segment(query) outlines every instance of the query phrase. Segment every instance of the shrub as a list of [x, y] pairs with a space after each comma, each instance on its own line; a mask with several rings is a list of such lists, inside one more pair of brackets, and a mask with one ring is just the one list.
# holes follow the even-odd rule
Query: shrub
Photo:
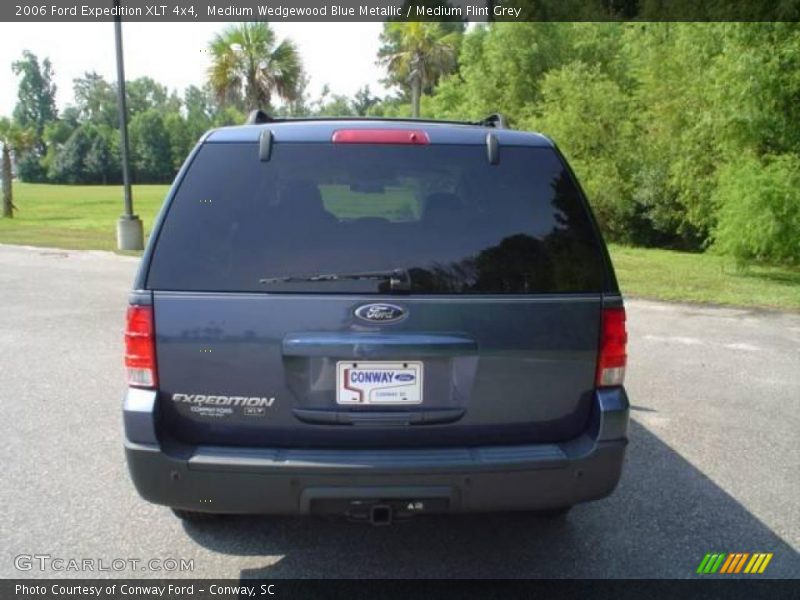
[[715, 233], [714, 249], [733, 256], [740, 262], [753, 261], [800, 264], [800, 157], [796, 154], [785, 154], [761, 159], [747, 158], [722, 168], [714, 200], [719, 209], [719, 218]]

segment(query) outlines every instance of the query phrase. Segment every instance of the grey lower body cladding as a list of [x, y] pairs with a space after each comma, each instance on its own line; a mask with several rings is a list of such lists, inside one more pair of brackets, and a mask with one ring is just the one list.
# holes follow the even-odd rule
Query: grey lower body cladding
[[627, 441], [628, 401], [623, 388], [598, 390], [587, 431], [566, 443], [499, 446], [403, 449], [289, 449], [167, 445], [159, 442], [155, 426], [156, 392], [133, 391], [125, 400], [126, 455], [131, 476], [141, 496], [152, 502], [186, 510], [246, 514], [305, 514], [317, 512], [347, 512], [353, 501], [393, 503], [413, 511], [458, 512], [549, 509], [602, 498], [612, 492], [620, 477]]

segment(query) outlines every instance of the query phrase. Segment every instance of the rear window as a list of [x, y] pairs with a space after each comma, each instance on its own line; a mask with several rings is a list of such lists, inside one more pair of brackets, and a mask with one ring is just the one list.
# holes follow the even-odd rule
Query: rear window
[[502, 147], [500, 164], [488, 165], [484, 146], [427, 145], [423, 146], [313, 143], [277, 143], [268, 162], [259, 161], [257, 145], [250, 143], [209, 143], [202, 147], [177, 191], [157, 239], [147, 281], [148, 288], [157, 290], [340, 293], [382, 293], [390, 291], [388, 280], [347, 276], [400, 270], [407, 275], [411, 294], [523, 294], [603, 291], [605, 282], [605, 262], [583, 202], [559, 156], [550, 148]]

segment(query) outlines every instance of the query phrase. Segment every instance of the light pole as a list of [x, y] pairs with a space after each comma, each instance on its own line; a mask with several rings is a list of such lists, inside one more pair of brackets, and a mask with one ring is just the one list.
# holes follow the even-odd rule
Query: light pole
[[[117, 245], [119, 250], [143, 250], [143, 228], [141, 219], [133, 213], [133, 204], [131, 190], [129, 162], [129, 150], [127, 120], [127, 110], [123, 56], [121, 24], [121, 17], [117, 14], [114, 21], [115, 29], [117, 80], [118, 107], [121, 141], [121, 151], [124, 197], [124, 212], [117, 222]], [[114, 7], [119, 11], [119, 0], [114, 0]]]

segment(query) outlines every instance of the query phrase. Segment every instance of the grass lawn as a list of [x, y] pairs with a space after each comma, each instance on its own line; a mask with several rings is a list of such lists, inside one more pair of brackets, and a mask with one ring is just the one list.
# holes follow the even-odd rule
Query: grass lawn
[[[654, 249], [633, 248], [611, 245], [610, 250], [621, 288], [626, 295], [664, 300], [787, 309], [800, 311], [800, 268], [752, 266], [740, 271], [729, 258], [706, 254], [696, 254]], [[120, 186], [57, 186], [15, 183], [15, 204], [20, 208], [14, 219], [0, 219], [0, 243], [19, 244], [76, 249], [115, 250], [115, 223], [122, 211], [122, 190]], [[143, 220], [146, 234], [150, 231], [154, 218], [168, 190], [168, 185], [134, 186], [133, 194], [135, 211]], [[332, 202], [346, 214], [348, 207], [344, 200], [333, 197]], [[407, 209], [399, 197], [395, 203], [398, 211]]]
[[[116, 221], [123, 212], [123, 194], [121, 186], [66, 186], [18, 183], [14, 184], [14, 202], [18, 209], [13, 219], [0, 219], [0, 243], [20, 244], [75, 249], [95, 249], [114, 250], [116, 246]], [[133, 186], [134, 212], [142, 218], [147, 236], [154, 219], [170, 186], [166, 185]]]
[[786, 267], [750, 266], [744, 269], [737, 269], [734, 261], [728, 258], [711, 254], [698, 254], [656, 249], [633, 248], [611, 245], [610, 251], [621, 289], [627, 295], [662, 300], [786, 309], [800, 311], [800, 269]]

